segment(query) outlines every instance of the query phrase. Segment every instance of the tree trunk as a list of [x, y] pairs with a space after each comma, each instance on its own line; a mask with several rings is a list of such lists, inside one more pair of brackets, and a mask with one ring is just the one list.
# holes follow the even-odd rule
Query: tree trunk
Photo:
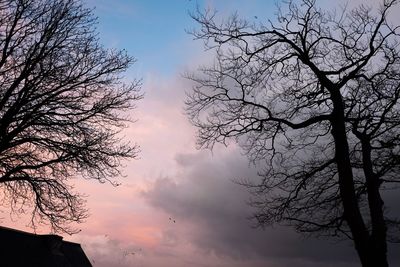
[[354, 180], [349, 153], [349, 146], [346, 132], [344, 114], [344, 104], [339, 90], [331, 90], [331, 99], [333, 103], [333, 109], [331, 122], [332, 126], [332, 134], [335, 144], [335, 157], [338, 170], [340, 194], [344, 212], [344, 217], [351, 231], [355, 247], [363, 267], [383, 267], [388, 265], [380, 262], [372, 248], [373, 241], [370, 237], [368, 230], [365, 224], [359, 207], [354, 185]]
[[374, 172], [372, 167], [371, 154], [371, 146], [369, 140], [366, 138], [360, 138], [362, 144], [363, 168], [366, 180], [368, 197], [368, 201], [370, 213], [372, 227], [369, 245], [369, 255], [375, 255], [374, 260], [375, 260], [373, 266], [386, 267], [388, 266], [387, 259], [387, 229], [384, 217], [383, 210], [384, 203], [379, 192], [380, 182], [378, 178]]

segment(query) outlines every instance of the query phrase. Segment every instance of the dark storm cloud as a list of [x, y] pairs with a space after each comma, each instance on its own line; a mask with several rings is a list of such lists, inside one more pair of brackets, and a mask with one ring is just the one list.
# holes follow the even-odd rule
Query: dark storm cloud
[[161, 178], [156, 181], [153, 188], [144, 194], [149, 203], [153, 206], [171, 215], [174, 220], [192, 225], [195, 230], [187, 237], [191, 243], [206, 253], [211, 253], [221, 257], [228, 257], [237, 261], [241, 261], [245, 267], [247, 262], [253, 260], [261, 260], [278, 267], [291, 266], [358, 266], [358, 260], [351, 243], [346, 241], [340, 242], [329, 240], [311, 238], [307, 239], [296, 233], [291, 229], [280, 227], [268, 228], [264, 230], [251, 228], [254, 221], [249, 220], [253, 210], [246, 204], [250, 196], [244, 188], [232, 182], [232, 179], [252, 178], [256, 180], [257, 174], [256, 169], [249, 166], [245, 158], [238, 156], [238, 151], [231, 149], [222, 153], [217, 153], [213, 156], [207, 155], [207, 152], [200, 152], [196, 154], [178, 154], [175, 159], [180, 166], [180, 174], [173, 178]]

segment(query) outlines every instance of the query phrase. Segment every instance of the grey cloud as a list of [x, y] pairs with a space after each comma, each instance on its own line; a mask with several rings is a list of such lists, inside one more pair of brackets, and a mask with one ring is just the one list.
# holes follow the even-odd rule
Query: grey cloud
[[88, 236], [82, 237], [83, 242], [82, 246], [88, 257], [93, 266], [100, 267], [127, 267], [131, 266], [140, 262], [144, 255], [142, 250], [140, 247], [130, 244], [124, 244], [120, 240], [112, 239], [105, 235], [105, 236], [90, 237]]
[[250, 196], [244, 188], [232, 182], [232, 179], [251, 178], [255, 179], [257, 175], [256, 169], [249, 166], [246, 159], [238, 156], [238, 151], [231, 151], [209, 157], [202, 152], [195, 154], [181, 154], [176, 156], [176, 160], [180, 167], [180, 173], [177, 177], [161, 178], [156, 181], [152, 189], [143, 195], [152, 206], [163, 211], [176, 219], [177, 223], [183, 223], [191, 225], [194, 230], [184, 237], [206, 255], [214, 254], [222, 258], [227, 257], [237, 262], [242, 262], [244, 266], [249, 266], [250, 262], [259, 261], [278, 267], [293, 266], [359, 266], [358, 260], [354, 249], [351, 243], [346, 241], [340, 242], [329, 240], [311, 238], [307, 239], [287, 228], [278, 226], [273, 228], [255, 229], [251, 227], [252, 222], [248, 219], [251, 215], [253, 210], [246, 204]]

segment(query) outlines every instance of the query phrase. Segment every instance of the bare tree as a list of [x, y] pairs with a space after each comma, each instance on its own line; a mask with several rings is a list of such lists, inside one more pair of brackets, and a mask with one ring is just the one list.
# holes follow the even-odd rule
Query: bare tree
[[187, 99], [187, 112], [193, 124], [198, 127], [198, 140], [200, 147], [212, 148], [215, 143], [224, 143], [233, 138], [254, 162], [266, 161], [261, 183], [245, 183], [254, 193], [253, 205], [259, 209], [255, 217], [261, 226], [277, 223], [289, 224], [301, 232], [345, 237], [352, 240], [363, 266], [388, 266], [387, 253], [388, 230], [398, 229], [399, 223], [387, 214], [381, 192], [388, 189], [394, 189], [399, 182], [400, 150], [400, 75], [399, 26], [392, 26], [388, 20], [388, 12], [394, 8], [398, 0], [384, 0], [378, 10], [362, 5], [348, 11], [325, 11], [318, 7], [315, 0], [288, 1], [279, 11], [276, 22], [252, 23], [241, 18], [236, 14], [221, 22], [217, 21], [215, 11], [198, 12], [193, 18], [201, 25], [200, 30], [193, 32], [195, 38], [203, 40], [206, 48], [216, 51], [215, 62], [212, 67], [203, 67], [200, 75], [189, 74], [188, 78], [197, 83]]
[[136, 81], [130, 84], [123, 83], [121, 75], [135, 60], [123, 51], [104, 49], [99, 43], [95, 30], [96, 20], [89, 9], [83, 7], [79, 0], [0, 0], [0, 181], [2, 204], [10, 207], [13, 213], [23, 213], [31, 209], [33, 226], [38, 223], [50, 223], [53, 229], [70, 232], [75, 230], [69, 227], [69, 222], [81, 222], [87, 215], [82, 196], [74, 192], [69, 180], [78, 176], [103, 182], [107, 181], [116, 184], [121, 159], [136, 158], [137, 147], [120, 139], [117, 135], [130, 119], [124, 112], [133, 109], [135, 101], [141, 98], [139, 90], [140, 84]]

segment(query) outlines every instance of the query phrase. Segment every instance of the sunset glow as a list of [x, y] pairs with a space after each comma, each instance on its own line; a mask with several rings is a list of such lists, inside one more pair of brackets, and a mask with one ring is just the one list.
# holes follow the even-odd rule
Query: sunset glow
[[[255, 21], [275, 18], [276, 0], [174, 0], [170, 1], [108, 0], [84, 0], [85, 5], [91, 8], [98, 19], [97, 29], [101, 43], [108, 48], [124, 49], [138, 60], [125, 74], [126, 81], [141, 79], [144, 98], [137, 103], [137, 108], [128, 114], [132, 121], [120, 136], [141, 148], [137, 159], [122, 162], [122, 176], [118, 178], [119, 186], [78, 178], [71, 180], [76, 192], [84, 195], [90, 216], [84, 223], [75, 225], [81, 232], [63, 239], [80, 243], [94, 267], [188, 267], [287, 267], [291, 266], [316, 267], [320, 266], [351, 267], [359, 266], [358, 259], [350, 241], [333, 242], [326, 239], [304, 238], [291, 228], [276, 226], [263, 229], [254, 227], [254, 220], [250, 219], [254, 211], [248, 204], [251, 196], [245, 188], [234, 182], [246, 179], [258, 182], [258, 173], [263, 167], [249, 162], [238, 145], [233, 141], [226, 146], [218, 145], [212, 150], [198, 150], [196, 144], [196, 130], [185, 115], [184, 104], [187, 93], [194, 84], [183, 76], [188, 72], [196, 72], [201, 65], [213, 64], [213, 53], [204, 50], [202, 41], [195, 40], [187, 32], [199, 26], [189, 15], [197, 9], [215, 8], [221, 18], [237, 11], [239, 15]], [[2, 225], [31, 232], [30, 217], [10, 218], [5, 208], [0, 215]], [[398, 245], [388, 249], [398, 264], [400, 260]], [[48, 233], [51, 229], [43, 224], [36, 229], [37, 233]], [[321, 5], [331, 7], [334, 2], [323, 0]], [[398, 196], [388, 200], [396, 204]], [[393, 209], [398, 211], [398, 203]]]

